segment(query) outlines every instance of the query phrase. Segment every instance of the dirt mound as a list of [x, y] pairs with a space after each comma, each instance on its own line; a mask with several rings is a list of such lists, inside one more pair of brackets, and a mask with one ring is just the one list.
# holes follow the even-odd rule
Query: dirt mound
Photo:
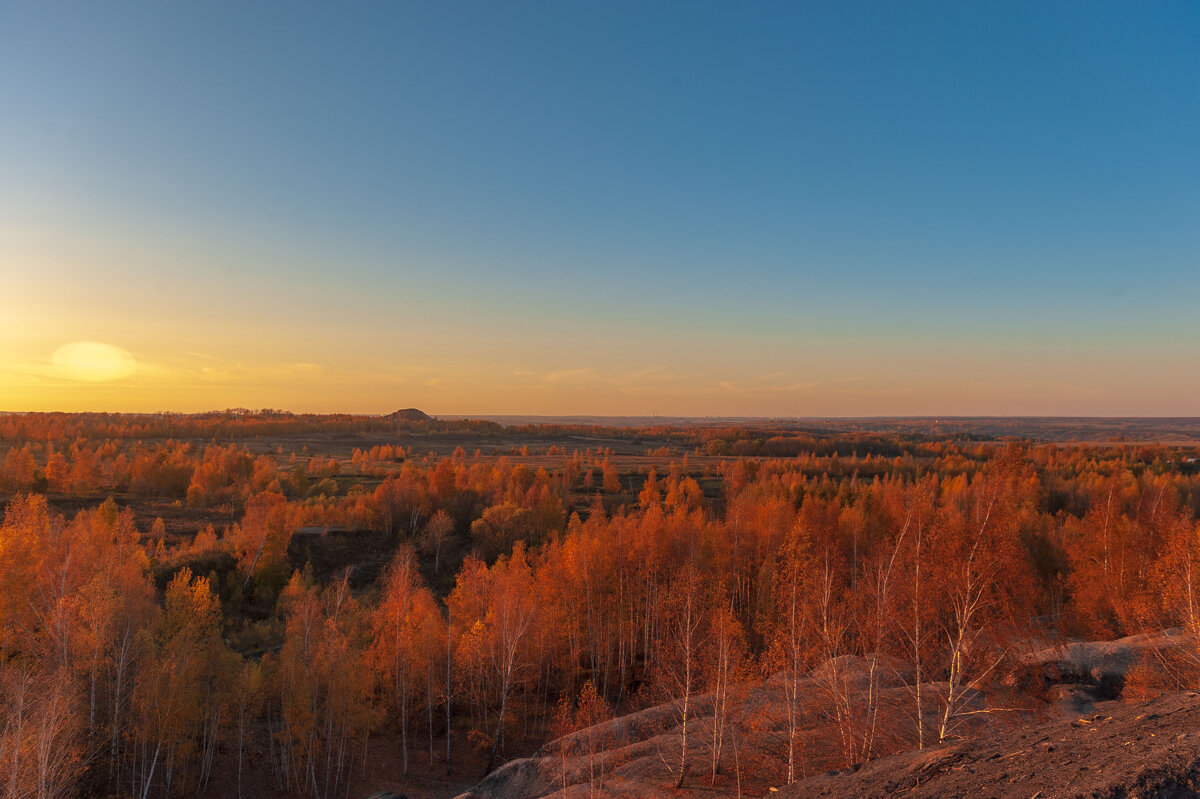
[[1005, 681], [1009, 686], [1038, 695], [1051, 686], [1072, 685], [1084, 686], [1099, 700], [1113, 699], [1121, 696], [1129, 670], [1142, 662], [1175, 652], [1182, 647], [1194, 645], [1194, 641], [1177, 627], [1157, 633], [1131, 636], [1111, 641], [1071, 642], [1035, 650], [1018, 656], [1012, 672]]
[[390, 419], [395, 422], [422, 423], [432, 423], [434, 419], [419, 409], [413, 408], [405, 408], [389, 414], [386, 418]]
[[1094, 713], [1074, 720], [1027, 726], [1000, 736], [992, 736], [896, 755], [871, 762], [856, 772], [829, 773], [780, 789], [778, 796], [799, 799], [830, 797], [864, 799], [902, 794], [907, 797], [995, 797], [999, 799], [1029, 799], [1033, 797], [1103, 797], [1110, 799], [1141, 797], [1188, 797], [1200, 795], [1200, 693], [1171, 693], [1146, 704], [1098, 703]]
[[[540, 796], [564, 799], [585, 794], [606, 799], [668, 797], [688, 795], [733, 796], [738, 792], [734, 748], [747, 766], [740, 775], [746, 795], [761, 795], [776, 784], [786, 769], [787, 700], [784, 687], [786, 675], [780, 674], [764, 681], [742, 685], [731, 698], [730, 725], [720, 771], [713, 776], [711, 740], [714, 708], [712, 695], [693, 696], [689, 706], [686, 789], [675, 789], [681, 746], [681, 720], [676, 706], [666, 702], [549, 742], [531, 757], [511, 761], [493, 772], [460, 799], [533, 799]], [[809, 698], [801, 714], [797, 748], [808, 757], [824, 762], [837, 757], [838, 744], [821, 709], [822, 686], [808, 676], [800, 682], [800, 693]], [[882, 688], [879, 701], [893, 707], [908, 701], [908, 688]], [[831, 667], [852, 677], [863, 665], [855, 659]]]
[[880, 655], [873, 660], [855, 655], [843, 655], [827, 661], [815, 669], [811, 674], [812, 679], [823, 684], [834, 684], [841, 683], [850, 687], [861, 688], [868, 684], [873, 675], [879, 686], [890, 688], [910, 684], [914, 673], [913, 668], [895, 658], [884, 655]]
[[[531, 757], [511, 761], [489, 775], [466, 796], [476, 799], [492, 799], [559, 795], [564, 786], [596, 786], [597, 792], [606, 797], [676, 795], [668, 789], [670, 774], [663, 765], [664, 754], [679, 752], [679, 741], [674, 737], [681, 721], [676, 706], [663, 704], [611, 720], [549, 742]], [[688, 716], [694, 728], [698, 720], [712, 714], [712, 696], [693, 697]], [[696, 760], [693, 769], [703, 771], [699, 758], [702, 753], [697, 745]]]
[[[1022, 799], [1068, 796], [1123, 797], [1200, 796], [1200, 717], [1200, 694], [1177, 692], [1143, 707], [1118, 701], [1130, 668], [1194, 643], [1176, 630], [1106, 642], [1074, 642], [1056, 646], [1036, 646], [1018, 657], [1005, 687], [968, 691], [968, 710], [975, 713], [956, 730], [969, 738], [957, 743], [916, 750], [912, 710], [912, 669], [896, 659], [846, 656], [828, 660], [798, 682], [802, 698], [796, 742], [807, 769], [833, 768], [846, 761], [831, 711], [833, 691], [860, 698], [873, 677], [882, 714], [875, 759], [856, 771], [827, 773], [785, 788], [788, 673], [738, 687], [731, 698], [728, 736], [717, 773], [712, 770], [713, 697], [693, 697], [688, 718], [687, 789], [674, 789], [681, 744], [680, 718], [673, 704], [653, 706], [550, 742], [530, 758], [515, 760], [496, 770], [460, 799], [532, 799], [536, 797], [675, 797], [687, 795], [734, 796], [766, 794], [795, 797], [988, 796]], [[925, 730], [936, 729], [942, 683], [926, 682]], [[982, 711], [998, 706], [1007, 711], [994, 715]], [[740, 762], [730, 758], [736, 741]]]

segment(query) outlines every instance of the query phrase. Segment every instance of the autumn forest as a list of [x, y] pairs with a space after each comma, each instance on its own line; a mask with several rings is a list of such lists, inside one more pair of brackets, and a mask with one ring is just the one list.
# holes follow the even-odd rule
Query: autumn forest
[[[592, 759], [595, 750], [628, 744], [635, 726], [660, 720], [652, 782], [685, 792], [699, 785], [749, 797], [823, 771], [853, 767], [883, 755], [975, 735], [1042, 712], [1049, 698], [1019, 670], [1023, 653], [1052, 641], [1106, 639], [1179, 627], [1200, 634], [1200, 486], [1194, 446], [1100, 441], [1059, 442], [953, 431], [777, 425], [503, 425], [486, 421], [437, 421], [415, 412], [379, 417], [230, 411], [198, 415], [14, 414], [0, 416], [0, 797], [362, 796], [383, 788], [415, 796], [453, 796], [518, 757], [562, 754], [562, 795], [594, 794], [615, 761]], [[1179, 656], [1141, 661], [1128, 675], [1126, 692], [1200, 686], [1200, 660]], [[750, 701], [770, 688], [770, 708]]]

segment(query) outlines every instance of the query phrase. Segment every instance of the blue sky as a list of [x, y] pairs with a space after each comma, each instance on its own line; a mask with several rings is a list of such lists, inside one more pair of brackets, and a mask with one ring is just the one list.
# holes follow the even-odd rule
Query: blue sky
[[[14, 289], [0, 304], [0, 408], [197, 409], [237, 404], [373, 412], [416, 403], [434, 412], [645, 413], [802, 415], [947, 413], [1194, 414], [1200, 235], [1200, 5], [1185, 3], [449, 3], [361, 3], [350, 8], [299, 4], [0, 4], [0, 270]], [[113, 380], [80, 382], [54, 368], [53, 352], [73, 340], [106, 342], [139, 364]]]

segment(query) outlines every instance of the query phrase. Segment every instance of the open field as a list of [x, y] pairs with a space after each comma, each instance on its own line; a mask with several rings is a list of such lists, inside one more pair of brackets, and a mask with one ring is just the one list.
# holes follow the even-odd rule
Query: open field
[[1200, 443], [1200, 417], [973, 417], [786, 417], [774, 418], [752, 417], [644, 417], [475, 415], [444, 417], [449, 419], [479, 418], [505, 425], [593, 425], [619, 428], [688, 427], [746, 427], [784, 432], [831, 433], [876, 433], [924, 436], [935, 438], [966, 436], [979, 440], [1026, 439], [1039, 442], [1088, 443], [1137, 442]]

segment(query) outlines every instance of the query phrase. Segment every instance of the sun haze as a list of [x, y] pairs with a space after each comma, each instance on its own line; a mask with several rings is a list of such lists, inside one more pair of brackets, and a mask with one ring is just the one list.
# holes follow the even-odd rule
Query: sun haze
[[108, 344], [88, 341], [79, 341], [66, 344], [56, 349], [50, 360], [60, 376], [68, 379], [92, 382], [101, 382], [120, 379], [133, 374], [136, 369], [136, 364], [128, 352]]
[[1194, 412], [1200, 277], [1200, 93], [1200, 10], [1195, 4], [727, 3], [465, 3], [364, 5], [11, 3], [0, 10], [0, 276], [0, 410], [194, 411], [235, 406], [383, 412], [408, 404], [439, 413], [758, 415], [1054, 414], [1182, 415]]

